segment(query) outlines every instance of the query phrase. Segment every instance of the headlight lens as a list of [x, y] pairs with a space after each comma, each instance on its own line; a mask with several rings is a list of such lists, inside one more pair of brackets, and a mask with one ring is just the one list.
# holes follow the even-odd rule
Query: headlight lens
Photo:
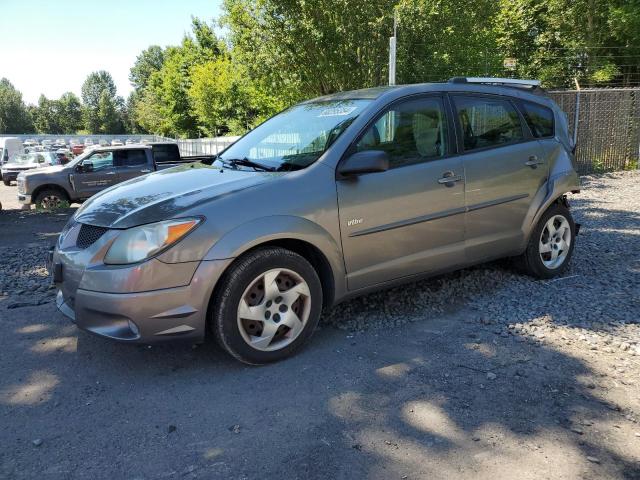
[[182, 219], [165, 221], [136, 227], [123, 231], [111, 245], [104, 259], [104, 264], [127, 264], [136, 263], [146, 259], [177, 242], [185, 236], [199, 224], [202, 219], [194, 218]]

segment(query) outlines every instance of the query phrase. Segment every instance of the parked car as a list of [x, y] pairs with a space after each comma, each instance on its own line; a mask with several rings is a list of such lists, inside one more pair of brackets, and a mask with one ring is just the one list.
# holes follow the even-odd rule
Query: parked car
[[[24, 146], [18, 137], [0, 137], [0, 167], [9, 162], [15, 155], [22, 154], [25, 152]], [[1, 170], [0, 171], [0, 179], [2, 179]]]
[[132, 343], [149, 343], [179, 339], [202, 342], [207, 328], [227, 352], [250, 365], [271, 362], [290, 356], [313, 334], [323, 308], [363, 293], [502, 257], [516, 257], [524, 270], [537, 278], [552, 278], [564, 272], [571, 258], [578, 229], [572, 218], [566, 196], [580, 190], [566, 116], [539, 88], [538, 82], [491, 79], [453, 79], [448, 83], [376, 88], [326, 96], [294, 106], [268, 120], [222, 152], [213, 165], [189, 164], [137, 178], [98, 194], [81, 206], [62, 232], [51, 258], [54, 283], [58, 286], [57, 307], [78, 326], [101, 336]]
[[85, 146], [82, 144], [73, 144], [71, 148], [71, 153], [72, 151], [73, 155], [80, 155], [84, 152]]
[[111, 145], [114, 146], [119, 146], [124, 145], [122, 141], [118, 139], [114, 139], [111, 141]]
[[38, 153], [19, 154], [14, 156], [11, 161], [2, 165], [1, 170], [3, 183], [7, 186], [9, 186], [11, 182], [16, 180], [18, 175], [22, 172], [49, 166], [61, 165], [61, 162], [57, 154], [50, 152], [42, 152]]
[[127, 139], [125, 142], [126, 145], [136, 144], [138, 143], [142, 143], [140, 142], [139, 142], [133, 139]]
[[84, 145], [86, 147], [92, 146], [94, 145], [94, 141], [92, 139], [88, 138], [86, 140], [85, 138]]
[[28, 172], [18, 177], [18, 200], [25, 205], [35, 204], [40, 207], [53, 208], [65, 203], [80, 202], [105, 189], [127, 180], [158, 170], [165, 169], [176, 165], [211, 160], [213, 156], [202, 156], [181, 158], [176, 144], [157, 143], [153, 145], [137, 145], [109, 147], [92, 146], [86, 149], [84, 154], [65, 165], [53, 168], [43, 169], [36, 172]]

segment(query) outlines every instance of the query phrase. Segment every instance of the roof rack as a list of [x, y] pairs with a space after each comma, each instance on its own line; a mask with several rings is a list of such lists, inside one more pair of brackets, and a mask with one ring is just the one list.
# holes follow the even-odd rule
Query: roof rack
[[474, 83], [479, 84], [502, 85], [507, 86], [535, 88], [540, 87], [541, 83], [539, 80], [520, 79], [504, 78], [480, 77], [454, 77], [449, 80], [449, 83]]

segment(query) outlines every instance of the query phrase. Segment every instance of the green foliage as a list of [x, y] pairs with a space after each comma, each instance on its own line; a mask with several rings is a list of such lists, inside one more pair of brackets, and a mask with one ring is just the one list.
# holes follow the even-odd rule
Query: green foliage
[[29, 133], [34, 131], [33, 123], [30, 113], [22, 98], [22, 94], [5, 78], [0, 79], [0, 134], [13, 133]]
[[185, 36], [180, 45], [168, 47], [164, 50], [162, 66], [150, 74], [143, 88], [139, 89], [132, 103], [132, 118], [143, 130], [164, 135], [176, 135], [192, 137], [205, 133], [199, 126], [197, 116], [189, 95], [192, 82], [191, 73], [193, 68], [215, 59], [224, 53], [226, 47], [216, 36], [212, 27], [199, 19], [192, 18], [192, 33]]
[[241, 66], [234, 64], [227, 56], [221, 56], [216, 59], [194, 67], [191, 72], [192, 84], [188, 92], [189, 97], [193, 106], [201, 129], [206, 135], [216, 136], [224, 134], [242, 134], [264, 120], [275, 111], [283, 108], [283, 105], [261, 90], [260, 86], [251, 82]]
[[160, 46], [152, 45], [138, 55], [134, 64], [130, 71], [129, 79], [135, 90], [137, 91], [144, 88], [147, 84], [151, 75], [162, 68], [164, 61], [164, 51]]
[[639, 82], [640, 68], [637, 59], [640, 51], [637, 47], [640, 37], [640, 2], [636, 0], [548, 0], [541, 2], [534, 0], [500, 0], [500, 10], [494, 26], [497, 36], [498, 50], [508, 56], [518, 57], [517, 75], [541, 78], [547, 87], [569, 87], [573, 85], [573, 78], [577, 78], [583, 86], [600, 86], [614, 83], [622, 86]]
[[76, 132], [82, 128], [82, 105], [80, 100], [76, 95], [71, 92], [65, 92], [57, 102], [58, 104], [58, 110], [60, 117], [58, 121], [62, 133], [70, 134]]
[[237, 62], [245, 66], [250, 76], [263, 82], [280, 98], [288, 102], [337, 91], [385, 84], [387, 77], [388, 39], [392, 31], [393, 22], [392, 14], [395, 1], [383, 0], [364, 2], [357, 0], [312, 0], [302, 1], [286, 0], [225, 0], [224, 7], [226, 13], [222, 20], [229, 33], [229, 40], [233, 48], [232, 55]]
[[89, 74], [82, 86], [83, 114], [85, 129], [93, 133], [119, 133], [123, 132], [122, 111], [124, 108], [124, 103], [121, 97], [116, 97], [116, 86], [110, 74], [105, 71], [99, 71]]

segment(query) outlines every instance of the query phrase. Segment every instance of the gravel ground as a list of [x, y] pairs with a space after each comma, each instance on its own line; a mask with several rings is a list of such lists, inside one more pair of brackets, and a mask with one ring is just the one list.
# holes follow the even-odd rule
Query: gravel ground
[[241, 367], [209, 344], [193, 350], [188, 346], [136, 347], [110, 343], [78, 331], [56, 312], [44, 267], [46, 251], [69, 213], [50, 214], [13, 211], [0, 213], [0, 323], [5, 329], [0, 343], [0, 478], [319, 478], [433, 478], [488, 479], [529, 478], [640, 479], [640, 172], [583, 178], [583, 193], [570, 199], [576, 220], [582, 225], [571, 268], [561, 279], [537, 282], [516, 273], [505, 260], [359, 298], [326, 312], [321, 329], [306, 350], [291, 360], [263, 368]]

